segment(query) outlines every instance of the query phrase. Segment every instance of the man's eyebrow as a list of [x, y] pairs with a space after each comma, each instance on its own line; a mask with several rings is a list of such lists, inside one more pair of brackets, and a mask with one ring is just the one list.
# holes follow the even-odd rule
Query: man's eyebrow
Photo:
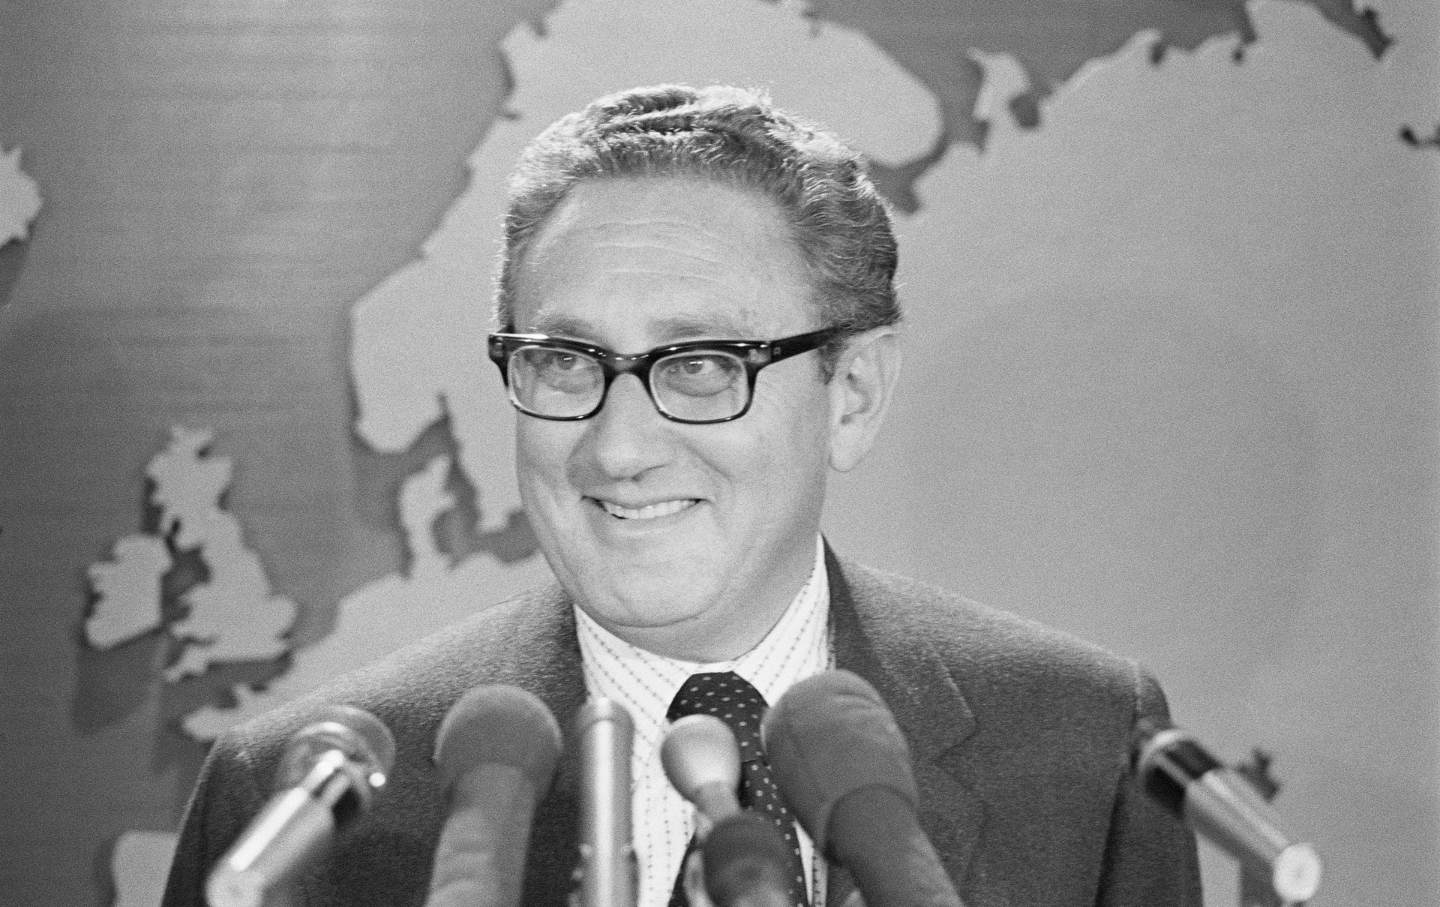
[[542, 312], [537, 313], [526, 333], [540, 333], [556, 336], [563, 336], [575, 338], [594, 338], [594, 327], [586, 320], [563, 314]]
[[718, 339], [743, 339], [753, 332], [752, 324], [755, 319], [732, 313], [708, 313], [701, 315], [676, 315], [658, 319], [655, 324], [657, 335], [667, 341], [698, 337]]
[[[694, 338], [723, 339], [751, 339], [756, 333], [752, 317], [730, 313], [701, 314], [678, 314], [656, 319], [653, 323], [653, 330], [658, 342], [672, 342]], [[527, 331], [596, 342], [601, 340], [599, 327], [588, 319], [566, 314], [542, 312], [536, 314]]]

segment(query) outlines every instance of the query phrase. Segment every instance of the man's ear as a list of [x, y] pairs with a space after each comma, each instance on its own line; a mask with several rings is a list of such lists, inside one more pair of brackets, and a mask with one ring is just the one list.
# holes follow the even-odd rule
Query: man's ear
[[831, 467], [844, 473], [855, 467], [870, 449], [888, 410], [900, 369], [901, 355], [898, 332], [891, 326], [881, 326], [851, 337], [836, 363], [836, 369], [829, 385], [831, 404]]

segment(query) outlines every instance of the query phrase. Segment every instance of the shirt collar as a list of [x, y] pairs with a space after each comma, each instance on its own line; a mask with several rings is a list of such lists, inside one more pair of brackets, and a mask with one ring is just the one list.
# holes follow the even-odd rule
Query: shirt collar
[[669, 704], [687, 677], [697, 672], [734, 671], [755, 686], [773, 704], [793, 683], [833, 666], [829, 627], [829, 593], [823, 543], [817, 536], [815, 561], [809, 578], [771, 630], [752, 649], [734, 659], [710, 663], [699, 663], [658, 655], [639, 648], [607, 631], [577, 606], [575, 616], [587, 690], [591, 697], [607, 697], [628, 708], [636, 724], [638, 743], [658, 745]]

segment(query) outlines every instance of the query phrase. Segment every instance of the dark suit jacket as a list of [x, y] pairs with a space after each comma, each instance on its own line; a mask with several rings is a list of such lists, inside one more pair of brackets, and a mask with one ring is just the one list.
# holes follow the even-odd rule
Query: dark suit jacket
[[[1134, 664], [1067, 636], [924, 585], [836, 558], [827, 552], [836, 665], [862, 675], [882, 694], [908, 739], [920, 795], [920, 819], [968, 907], [1059, 905], [1201, 905], [1194, 839], [1181, 825], [1147, 800], [1127, 772], [1127, 743], [1138, 718], [1165, 714], [1164, 697], [1153, 679]], [[393, 730], [399, 747], [391, 779], [371, 811], [341, 833], [329, 857], [303, 879], [304, 905], [423, 905], [434, 851], [445, 811], [431, 757], [438, 725], [454, 701], [477, 683], [513, 684], [535, 693], [550, 707], [568, 738], [555, 785], [537, 809], [529, 851], [524, 904], [564, 905], [576, 861], [578, 777], [570, 726], [586, 695], [571, 605], [556, 587], [498, 605], [222, 737], [207, 760], [189, 808], [163, 905], [203, 905], [204, 875], [269, 797], [278, 757], [286, 742], [323, 703], [346, 702], [372, 711]], [[846, 872], [831, 865], [828, 903], [838, 904], [855, 887]]]

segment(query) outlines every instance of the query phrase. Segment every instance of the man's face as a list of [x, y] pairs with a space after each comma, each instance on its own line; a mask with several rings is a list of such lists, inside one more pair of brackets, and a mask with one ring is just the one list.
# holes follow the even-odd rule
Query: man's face
[[[518, 415], [517, 470], [522, 499], [553, 572], [582, 608], [611, 632], [654, 652], [702, 661], [734, 657], [754, 645], [776, 621], [812, 569], [830, 449], [830, 388], [821, 380], [816, 351], [775, 363], [758, 375], [750, 412], [732, 422], [692, 425], [661, 417], [635, 375], [617, 376], [601, 411], [584, 422], [556, 422]], [[664, 344], [695, 339], [774, 339], [818, 328], [801, 259], [776, 208], [756, 195], [706, 182], [666, 178], [582, 182], [544, 224], [520, 264], [514, 294], [515, 329], [589, 341], [628, 355]]]

